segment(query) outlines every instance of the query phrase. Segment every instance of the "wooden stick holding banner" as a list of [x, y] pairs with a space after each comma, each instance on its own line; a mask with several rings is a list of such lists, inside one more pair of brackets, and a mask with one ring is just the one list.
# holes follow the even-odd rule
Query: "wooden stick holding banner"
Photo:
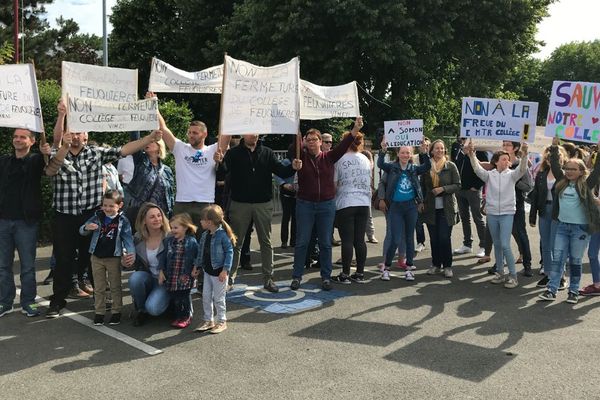
[[[227, 64], [226, 62], [227, 52], [225, 52], [224, 55], [222, 85], [222, 90], [220, 102], [219, 129], [218, 137], [217, 142], [217, 149], [215, 161], [217, 161], [215, 168], [218, 168], [219, 163], [223, 161], [223, 156], [229, 146], [231, 140], [231, 136], [223, 134], [222, 130], [223, 122], [223, 113], [225, 82], [226, 77], [227, 73]], [[225, 139], [225, 135], [228, 138]]]
[[[300, 159], [301, 155], [301, 148], [302, 136], [300, 128], [300, 116], [298, 115], [298, 131], [296, 139], [296, 159]], [[298, 78], [298, 86], [297, 88], [299, 92], [300, 79], [299, 77], [300, 61], [300, 56], [298, 56], [297, 71], [296, 71]], [[300, 112], [300, 94], [298, 91], [298, 96], [296, 96], [298, 114]]]

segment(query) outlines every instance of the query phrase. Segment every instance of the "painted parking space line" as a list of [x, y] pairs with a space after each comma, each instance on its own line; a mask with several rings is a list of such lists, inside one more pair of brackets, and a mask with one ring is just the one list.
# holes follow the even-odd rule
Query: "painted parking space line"
[[[99, 326], [93, 325], [92, 320], [83, 316], [78, 313], [71, 311], [64, 307], [61, 311], [61, 317], [66, 317], [78, 323], [126, 344], [139, 350], [149, 355], [157, 355], [163, 353], [163, 350], [153, 347], [134, 338], [124, 334], [107, 326], [101, 325]], [[49, 306], [49, 302], [47, 299], [37, 296], [35, 300], [38, 305], [45, 307]], [[15, 311], [20, 312], [21, 308], [15, 308]], [[17, 290], [17, 295], [20, 295], [20, 290]]]

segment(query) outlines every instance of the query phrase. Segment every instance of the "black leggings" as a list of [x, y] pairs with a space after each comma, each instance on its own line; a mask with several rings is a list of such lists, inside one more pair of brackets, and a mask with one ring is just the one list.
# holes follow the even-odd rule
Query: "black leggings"
[[369, 215], [369, 206], [358, 206], [356, 207], [349, 207], [341, 209], [336, 212], [336, 221], [342, 244], [342, 259], [343, 273], [347, 275], [350, 273], [350, 267], [354, 249], [356, 253], [356, 260], [357, 266], [356, 271], [359, 275], [363, 273], [367, 254], [367, 247], [365, 241], [366, 228]]

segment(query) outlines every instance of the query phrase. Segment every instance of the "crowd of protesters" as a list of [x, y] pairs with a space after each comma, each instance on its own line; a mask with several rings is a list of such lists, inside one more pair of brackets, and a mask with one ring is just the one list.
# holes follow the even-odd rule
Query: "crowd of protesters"
[[[432, 261], [426, 273], [453, 279], [453, 256], [474, 253], [481, 263], [490, 262], [493, 247], [495, 260], [488, 272], [494, 275], [490, 282], [511, 289], [519, 285], [516, 263], [523, 263], [523, 276], [532, 277], [531, 244], [527, 235], [525, 203], [530, 203], [529, 224], [539, 226], [542, 280], [537, 285], [546, 289], [539, 297], [539, 301], [555, 301], [558, 290], [568, 288], [567, 302], [576, 304], [580, 295], [600, 295], [600, 202], [598, 195], [600, 168], [595, 146], [578, 147], [556, 140], [542, 152], [540, 162], [534, 165], [528, 155], [528, 143], [504, 141], [497, 152], [479, 151], [473, 142], [458, 138], [448, 155], [443, 140], [424, 140], [415, 156], [412, 147], [403, 146], [389, 153], [383, 140], [376, 164], [383, 173], [375, 189], [372, 154], [364, 150], [363, 121], [359, 116], [337, 145], [332, 146], [332, 136], [310, 128], [299, 143], [292, 145], [283, 161], [254, 134], [243, 135], [236, 146], [225, 134], [215, 144], [207, 144], [208, 130], [204, 123], [194, 120], [188, 128], [187, 143], [176, 138], [159, 114], [159, 129], [142, 138], [136, 132], [124, 146], [110, 147], [90, 143], [86, 132], [64, 131], [65, 107], [60, 101], [53, 145], [41, 144], [39, 153], [31, 151], [37, 139], [29, 130], [16, 129], [13, 134], [14, 153], [0, 156], [0, 317], [12, 312], [16, 289], [13, 273], [14, 250], [20, 257], [21, 311], [28, 317], [38, 316], [35, 267], [37, 231], [42, 212], [41, 179], [44, 174], [52, 178], [53, 198], [53, 250], [52, 293], [45, 317], [58, 318], [68, 298], [94, 297], [94, 325], [105, 324], [106, 303], [111, 301], [109, 325], [121, 323], [122, 297], [122, 271], [133, 271], [127, 279], [133, 300], [132, 322], [139, 327], [152, 316], [170, 313], [174, 329], [189, 327], [194, 313], [190, 292], [196, 287], [203, 297], [202, 321], [195, 330], [219, 333], [226, 329], [226, 291], [234, 289], [243, 257], [253, 227], [258, 239], [264, 289], [274, 293], [280, 291], [273, 278], [272, 214], [274, 201], [281, 201], [283, 212], [280, 237], [282, 249], [293, 247], [294, 262], [290, 272], [291, 290], [300, 290], [306, 266], [319, 265], [322, 290], [331, 290], [333, 284], [366, 283], [367, 242], [376, 243], [372, 221], [372, 207], [385, 213], [386, 226], [380, 280], [388, 281], [395, 260], [409, 282], [415, 279], [414, 256], [425, 247], [424, 224], [429, 233]], [[334, 273], [332, 255], [334, 225], [341, 238], [341, 271]], [[586, 247], [593, 279], [590, 285], [579, 288]], [[461, 222], [463, 233], [462, 245], [453, 250], [451, 241], [452, 229]], [[168, 148], [175, 157], [175, 173], [163, 162]], [[470, 220], [475, 222], [479, 245], [474, 248]], [[517, 243], [520, 255], [515, 259], [511, 249], [511, 235]], [[279, 187], [280, 199], [273, 199], [273, 179]], [[118, 170], [130, 176], [118, 175], [113, 164], [123, 157]], [[568, 285], [564, 266], [568, 267]]]

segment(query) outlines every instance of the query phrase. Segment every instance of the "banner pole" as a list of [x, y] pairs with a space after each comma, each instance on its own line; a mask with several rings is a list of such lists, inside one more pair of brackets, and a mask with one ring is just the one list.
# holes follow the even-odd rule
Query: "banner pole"
[[300, 56], [296, 56], [298, 57], [297, 69], [296, 67], [297, 73], [297, 94], [296, 98], [298, 118], [297, 130], [296, 145], [296, 159], [300, 159], [301, 153], [301, 148], [302, 136], [300, 128], [300, 72], [299, 74], [300, 66]]
[[222, 129], [223, 113], [224, 96], [225, 90], [225, 86], [227, 71], [227, 63], [226, 65], [227, 52], [225, 52], [223, 62], [223, 71], [222, 86], [220, 104], [219, 124], [218, 145], [218, 150], [224, 153], [224, 149], [222, 148], [223, 142], [223, 133]]

